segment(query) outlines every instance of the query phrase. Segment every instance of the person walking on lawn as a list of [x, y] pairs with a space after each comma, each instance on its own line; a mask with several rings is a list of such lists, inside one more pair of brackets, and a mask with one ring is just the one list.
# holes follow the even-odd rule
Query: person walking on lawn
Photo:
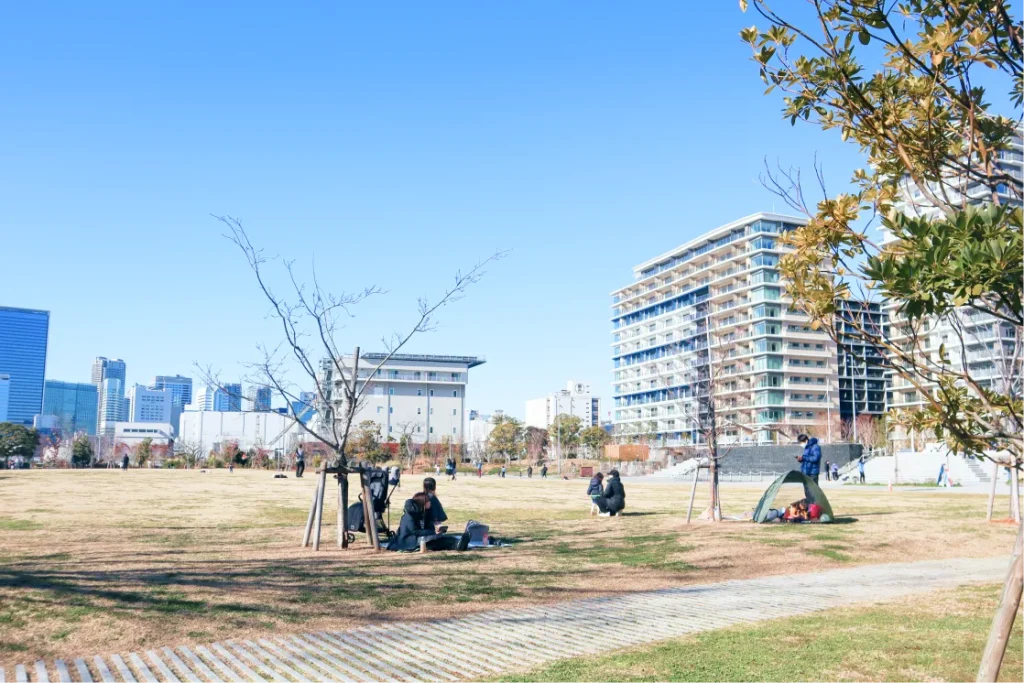
[[821, 458], [821, 450], [817, 438], [813, 437], [809, 437], [805, 434], [800, 434], [797, 438], [798, 443], [804, 446], [803, 453], [797, 456], [797, 460], [800, 464], [802, 473], [810, 478], [817, 484], [819, 479]]
[[548, 469], [547, 465], [546, 464], [542, 464], [540, 471], [542, 479], [547, 477]]
[[825, 472], [826, 480], [829, 481], [831, 480], [831, 464], [829, 461], [825, 461]]
[[866, 460], [864, 456], [860, 456], [858, 463], [859, 483], [863, 484], [866, 483], [865, 478], [865, 464]]
[[296, 451], [296, 478], [301, 478], [303, 475], [305, 467], [305, 456], [304, 451], [301, 445], [299, 445]]

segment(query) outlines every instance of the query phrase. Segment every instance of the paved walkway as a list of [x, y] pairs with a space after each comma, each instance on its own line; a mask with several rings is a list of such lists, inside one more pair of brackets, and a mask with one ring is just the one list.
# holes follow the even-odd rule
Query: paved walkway
[[733, 625], [888, 599], [976, 582], [994, 582], [1004, 579], [1008, 557], [865, 566], [824, 572], [689, 586], [511, 610], [494, 610], [471, 616], [432, 622], [395, 623], [334, 632], [321, 632], [238, 641], [228, 640], [201, 646], [183, 646], [16, 666], [14, 671], [0, 669], [0, 681], [278, 681], [440, 681], [477, 680], [566, 658], [632, 646]]

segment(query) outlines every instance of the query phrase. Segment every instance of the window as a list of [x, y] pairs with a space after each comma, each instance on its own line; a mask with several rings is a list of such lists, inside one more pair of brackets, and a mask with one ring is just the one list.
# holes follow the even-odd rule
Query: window
[[455, 434], [457, 433], [457, 428], [453, 427], [452, 429], [452, 433]]
[[431, 389], [429, 391], [429, 396], [433, 397], [432, 396], [434, 395], [434, 391], [435, 390]]
[[389, 414], [393, 414], [393, 407], [389, 407]]
[[388, 431], [389, 433], [393, 431], [393, 429], [391, 425], [388, 426]]
[[452, 415], [455, 416], [457, 415], [457, 409], [452, 408]]
[[389, 395], [394, 395], [394, 388], [392, 387], [393, 388], [389, 388], [388, 391]]
[[434, 413], [434, 409], [432, 406], [429, 410], [429, 414], [433, 415]]
[[453, 390], [452, 394], [456, 399], [458, 396], [458, 390]]
[[382, 410], [382, 406], [377, 406], [376, 410], [377, 414], [380, 414]]
[[431, 426], [429, 429], [429, 433], [431, 433], [432, 434], [434, 430], [435, 429]]
[[421, 408], [417, 408], [417, 415], [421, 415]]
[[422, 396], [422, 389], [417, 389], [417, 396]]

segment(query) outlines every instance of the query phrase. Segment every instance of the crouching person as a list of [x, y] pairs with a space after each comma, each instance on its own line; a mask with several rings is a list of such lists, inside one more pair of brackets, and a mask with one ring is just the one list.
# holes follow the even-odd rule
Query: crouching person
[[600, 515], [614, 516], [620, 513], [625, 507], [625, 494], [618, 470], [614, 469], [609, 472], [603, 495], [595, 498], [594, 502], [600, 510]]
[[411, 551], [418, 550], [420, 538], [424, 536], [434, 536], [435, 531], [432, 525], [429, 511], [431, 504], [429, 496], [423, 492], [418, 492], [410, 499], [405, 502], [404, 509], [397, 534], [388, 545], [387, 549], [395, 551]]

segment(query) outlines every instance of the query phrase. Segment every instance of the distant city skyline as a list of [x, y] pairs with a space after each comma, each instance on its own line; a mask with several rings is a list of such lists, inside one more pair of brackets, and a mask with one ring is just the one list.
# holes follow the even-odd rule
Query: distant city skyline
[[[10, 5], [0, 26], [0, 63], [19, 65], [5, 71], [5, 101], [0, 124], [10, 132], [0, 173], [0, 218], [11, 259], [0, 282], [0, 303], [52, 311], [48, 379], [86, 383], [93, 356], [112, 354], [127, 361], [126, 385], [147, 384], [158, 373], [201, 378], [194, 364], [244, 379], [261, 343], [273, 350], [282, 339], [239, 251], [224, 239], [211, 213], [238, 215], [266, 256], [295, 259], [296, 275], [336, 293], [377, 285], [387, 291], [355, 307], [338, 343], [368, 348], [414, 321], [417, 297], [436, 298], [454, 274], [499, 249], [512, 248], [462, 300], [439, 311], [436, 331], [414, 337], [406, 352], [486, 355], [468, 390], [467, 406], [488, 414], [499, 408], [522, 419], [525, 401], [560, 386], [566, 377], [588, 378], [610, 409], [609, 296], [632, 266], [739, 216], [783, 207], [757, 181], [765, 160], [809, 168], [817, 154], [833, 192], [840, 192], [862, 157], [835, 134], [784, 121], [778, 98], [762, 96], [764, 87], [738, 32], [752, 20], [733, 3], [713, 3], [696, 23], [689, 4], [656, 0], [639, 6], [563, 3], [327, 6], [284, 12], [257, 3], [246, 8], [243, 31], [252, 38], [243, 50], [222, 38], [239, 30], [239, 14], [226, 7], [184, 2], [167, 9], [135, 3], [104, 11], [100, 22], [85, 5], [56, 12], [32, 2]], [[142, 287], [85, 272], [84, 264], [134, 267], [150, 261], [169, 265], [168, 278], [148, 278]], [[270, 260], [267, 272], [277, 292], [291, 288], [279, 262]], [[307, 390], [302, 373], [289, 378]]]

